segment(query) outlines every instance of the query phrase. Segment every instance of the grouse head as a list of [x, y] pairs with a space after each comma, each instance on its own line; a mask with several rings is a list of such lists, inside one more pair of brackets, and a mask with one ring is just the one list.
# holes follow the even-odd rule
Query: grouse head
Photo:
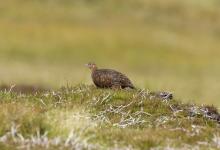
[[91, 62], [87, 64], [84, 65], [87, 67], [91, 70], [93, 71], [97, 69], [97, 67], [95, 63], [91, 63]]

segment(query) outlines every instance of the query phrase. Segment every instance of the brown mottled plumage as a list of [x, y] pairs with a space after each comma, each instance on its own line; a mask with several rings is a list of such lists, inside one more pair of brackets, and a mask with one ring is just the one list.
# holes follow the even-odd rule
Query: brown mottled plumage
[[98, 69], [96, 65], [97, 64], [91, 63], [86, 64], [86, 65], [92, 72], [91, 76], [94, 83], [97, 87], [104, 88], [111, 88], [118, 89], [122, 88], [122, 89], [126, 88], [130, 88], [134, 89], [135, 88], [129, 79], [123, 74], [117, 71], [110, 69]]

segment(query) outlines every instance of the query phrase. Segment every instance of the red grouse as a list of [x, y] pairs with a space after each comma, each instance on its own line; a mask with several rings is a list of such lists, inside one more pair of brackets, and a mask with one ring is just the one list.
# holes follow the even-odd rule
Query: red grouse
[[97, 64], [91, 63], [86, 64], [86, 65], [92, 72], [91, 76], [94, 83], [97, 87], [102, 88], [107, 88], [120, 89], [129, 88], [133, 89], [135, 88], [129, 79], [123, 74], [117, 71], [110, 69], [98, 69], [96, 65]]

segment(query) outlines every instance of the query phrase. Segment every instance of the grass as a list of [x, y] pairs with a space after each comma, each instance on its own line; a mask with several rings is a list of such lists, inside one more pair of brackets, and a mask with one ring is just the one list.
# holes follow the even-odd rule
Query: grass
[[12, 146], [25, 148], [29, 147], [34, 149], [47, 148], [56, 149], [61, 148], [72, 149], [70, 148], [89, 149], [127, 149], [159, 149], [163, 147], [182, 148], [193, 148], [197, 147], [203, 149], [211, 148], [214, 149], [219, 149], [219, 124], [213, 115], [219, 116], [214, 107], [202, 106], [190, 104], [185, 104], [179, 101], [162, 99], [152, 95], [146, 90], [121, 91], [96, 89], [94, 86], [82, 85], [72, 87], [65, 87], [55, 91], [32, 94], [20, 94], [6, 91], [0, 93], [1, 101], [1, 109], [0, 118], [3, 122], [0, 126], [0, 137], [1, 149], [8, 149]]
[[[40, 149], [44, 148], [53, 149], [143, 149], [218, 149], [220, 141], [219, 126], [215, 108], [206, 105], [220, 106], [219, 65], [220, 13], [218, 0], [187, 0], [183, 1], [169, 0], [134, 0], [83, 0], [79, 1], [73, 0], [40, 0], [36, 1], [20, 0], [8, 0], [0, 3], [0, 85], [17, 85], [13, 90], [17, 87], [24, 85], [23, 90], [29, 90], [31, 86], [55, 90], [50, 92], [18, 94], [8, 90], [0, 92], [0, 119], [2, 123], [0, 127], [0, 149], [14, 149], [14, 147], [26, 149]], [[81, 84], [91, 84], [90, 73], [83, 65], [93, 60], [101, 68], [112, 68], [127, 74], [137, 88], [155, 91], [169, 91], [174, 93], [174, 100], [170, 101], [162, 100], [149, 94], [147, 90], [139, 91], [121, 91], [103, 90]], [[69, 88], [69, 85], [80, 85]], [[60, 89], [61, 85], [66, 88]]]

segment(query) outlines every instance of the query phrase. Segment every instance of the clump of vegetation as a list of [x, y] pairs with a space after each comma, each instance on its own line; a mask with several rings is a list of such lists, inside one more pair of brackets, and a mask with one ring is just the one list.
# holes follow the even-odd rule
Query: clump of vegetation
[[15, 93], [8, 91], [4, 91], [0, 92], [0, 118], [3, 123], [0, 126], [0, 149], [13, 149], [14, 146], [25, 149], [30, 148], [38, 149], [42, 148], [55, 149], [69, 149], [73, 148], [78, 149], [156, 149], [171, 148], [175, 149], [182, 148], [207, 148], [218, 149], [220, 146], [219, 115], [217, 109], [213, 106], [202, 106], [191, 104], [185, 104], [173, 99], [168, 99], [160, 97], [147, 90], [122, 90], [98, 89], [93, 86], [81, 85], [71, 87], [64, 87], [58, 90], [29, 94]]

